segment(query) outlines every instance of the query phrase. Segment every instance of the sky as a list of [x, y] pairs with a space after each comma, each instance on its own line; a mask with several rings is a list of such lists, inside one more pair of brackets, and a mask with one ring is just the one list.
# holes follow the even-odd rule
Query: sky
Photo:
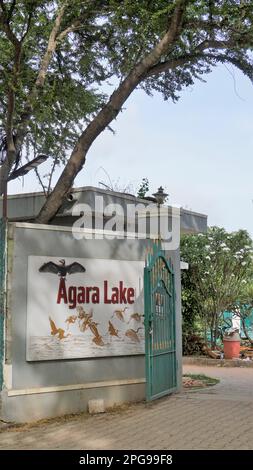
[[[253, 85], [242, 73], [231, 67], [226, 67], [222, 65], [206, 76], [206, 83], [198, 82], [181, 92], [180, 100], [175, 104], [170, 101], [164, 101], [161, 95], [156, 94], [151, 98], [140, 90], [135, 91], [124, 105], [124, 109], [112, 124], [115, 134], [107, 130], [102, 133], [92, 146], [87, 156], [87, 163], [75, 181], [75, 187], [88, 185], [99, 186], [99, 182], [110, 185], [110, 179], [115, 187], [127, 187], [135, 193], [143, 177], [148, 178], [150, 185], [150, 194], [155, 192], [161, 184], [169, 195], [169, 202], [181, 205], [186, 208], [208, 215], [208, 225], [219, 225], [230, 231], [246, 228], [253, 237], [253, 189], [252, 185], [253, 173]], [[9, 194], [42, 190], [32, 172], [22, 180], [17, 180], [9, 184]], [[46, 172], [46, 164], [42, 164], [41, 172]]]

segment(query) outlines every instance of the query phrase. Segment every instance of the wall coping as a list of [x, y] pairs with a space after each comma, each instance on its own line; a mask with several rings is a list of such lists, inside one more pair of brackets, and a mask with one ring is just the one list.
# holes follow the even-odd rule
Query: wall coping
[[241, 359], [213, 359], [208, 357], [202, 356], [183, 356], [182, 364], [185, 365], [200, 365], [207, 366], [228, 367], [244, 367], [253, 368], [253, 360], [249, 360], [249, 361]]

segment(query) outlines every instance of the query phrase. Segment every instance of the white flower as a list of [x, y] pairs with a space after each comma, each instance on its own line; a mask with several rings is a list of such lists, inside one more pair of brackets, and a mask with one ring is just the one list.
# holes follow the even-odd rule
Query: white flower
[[246, 280], [242, 280], [242, 283], [245, 284], [248, 282]]
[[210, 245], [205, 245], [205, 248], [208, 249], [210, 248]]
[[245, 261], [244, 261], [240, 264], [243, 266], [244, 266], [248, 263]]
[[225, 244], [224, 242], [220, 244], [220, 247], [227, 247], [226, 242]]
[[224, 246], [223, 251], [228, 252], [230, 251], [230, 248], [229, 247], [225, 247]]
[[204, 257], [208, 260], [211, 260], [210, 256], [208, 256]]
[[215, 251], [211, 251], [213, 252], [211, 252], [209, 253], [213, 255], [217, 253]]

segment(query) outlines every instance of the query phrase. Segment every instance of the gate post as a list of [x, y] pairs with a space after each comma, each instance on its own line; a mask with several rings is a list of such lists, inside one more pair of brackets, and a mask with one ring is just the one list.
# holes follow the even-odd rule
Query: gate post
[[4, 323], [5, 301], [5, 252], [6, 230], [6, 224], [4, 220], [0, 218], [0, 391], [2, 390], [3, 382], [3, 372], [4, 350]]

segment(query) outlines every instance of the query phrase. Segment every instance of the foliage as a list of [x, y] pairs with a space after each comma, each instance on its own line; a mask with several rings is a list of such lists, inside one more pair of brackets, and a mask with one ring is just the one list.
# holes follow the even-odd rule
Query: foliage
[[142, 198], [144, 198], [147, 194], [149, 191], [149, 180], [147, 178], [143, 178], [141, 183], [138, 189], [137, 193], [137, 197]]
[[211, 342], [214, 347], [219, 336], [222, 332], [223, 312], [228, 309], [238, 301], [247, 286], [252, 285], [252, 276], [253, 272], [252, 259], [252, 240], [246, 231], [240, 229], [238, 232], [228, 233], [223, 228], [211, 227], [206, 234], [190, 235], [183, 235], [181, 243], [181, 256], [183, 260], [189, 263], [189, 270], [182, 273], [183, 300], [183, 312], [184, 322], [192, 327], [195, 326], [197, 321], [200, 321], [203, 329], [205, 338], [207, 339], [209, 330], [211, 335]]
[[192, 379], [194, 381], [199, 381], [203, 383], [203, 385], [208, 386], [212, 386], [217, 384], [221, 381], [219, 379], [207, 376], [204, 374], [184, 374], [183, 377]]

